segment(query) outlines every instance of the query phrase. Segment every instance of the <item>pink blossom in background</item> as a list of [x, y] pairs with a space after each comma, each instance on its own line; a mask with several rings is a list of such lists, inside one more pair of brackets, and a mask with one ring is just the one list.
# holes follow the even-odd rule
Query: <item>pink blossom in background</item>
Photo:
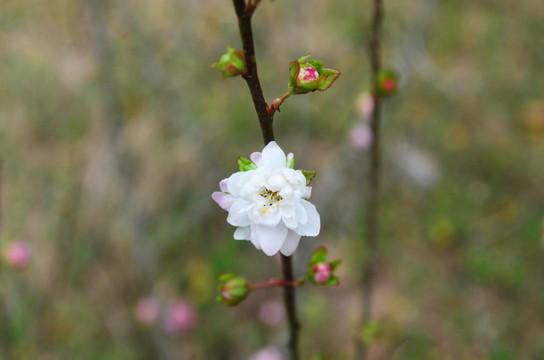
[[280, 352], [276, 347], [272, 346], [262, 349], [253, 355], [247, 360], [283, 360], [283, 358]]
[[135, 307], [134, 312], [135, 318], [141, 323], [146, 325], [150, 325], [154, 323], [158, 317], [160, 308], [157, 300], [150, 296], [151, 297], [146, 297], [139, 300]]
[[196, 325], [197, 319], [197, 315], [194, 306], [189, 301], [182, 299], [176, 299], [166, 310], [164, 316], [164, 330], [169, 334], [173, 335], [191, 330]]
[[350, 136], [350, 142], [353, 148], [358, 149], [356, 150], [361, 150], [369, 148], [372, 143], [373, 138], [372, 134], [372, 130], [368, 124], [358, 124], [351, 129]]
[[271, 327], [277, 325], [283, 318], [283, 307], [279, 302], [275, 301], [266, 301], [261, 307], [259, 313], [259, 317], [263, 323]]
[[9, 244], [5, 250], [4, 255], [5, 259], [9, 265], [15, 268], [24, 268], [28, 263], [30, 259], [31, 254], [31, 250], [29, 245], [26, 241], [22, 240], [18, 240]]
[[373, 111], [374, 105], [374, 100], [370, 92], [364, 92], [359, 95], [356, 99], [355, 103], [360, 116], [365, 119], [369, 119], [371, 116]]

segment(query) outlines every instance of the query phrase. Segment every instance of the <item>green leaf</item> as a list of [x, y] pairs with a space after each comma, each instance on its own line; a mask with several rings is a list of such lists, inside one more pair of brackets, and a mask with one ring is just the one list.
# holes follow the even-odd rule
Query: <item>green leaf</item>
[[336, 270], [341, 263], [341, 260], [334, 260], [336, 261], [329, 262], [330, 267], [331, 265], [331, 270], [334, 271]]
[[239, 157], [238, 159], [238, 163], [240, 171], [245, 172], [245, 171], [254, 170], [257, 168], [257, 165], [252, 161], [248, 159], [243, 157]]
[[339, 285], [339, 280], [337, 276], [333, 275], [331, 275], [329, 279], [322, 285], [327, 286], [334, 286]]
[[302, 57], [298, 59], [298, 63], [301, 64], [307, 62], [306, 60], [312, 56], [309, 54], [307, 55]]
[[308, 186], [313, 178], [315, 177], [316, 173], [315, 171], [301, 170], [300, 171], [302, 172], [306, 179], [306, 186]]

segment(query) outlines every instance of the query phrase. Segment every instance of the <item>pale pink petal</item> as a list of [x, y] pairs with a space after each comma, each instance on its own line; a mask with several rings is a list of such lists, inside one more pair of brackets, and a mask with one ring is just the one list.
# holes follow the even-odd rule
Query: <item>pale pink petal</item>
[[304, 191], [304, 193], [302, 197], [306, 199], [309, 199], [311, 197], [312, 187], [309, 187], [307, 186]]
[[228, 183], [229, 179], [227, 178], [222, 180], [221, 180], [219, 184], [221, 192], [228, 192]]
[[269, 167], [273, 169], [286, 168], [286, 156], [282, 149], [279, 147], [275, 141], [272, 141], [266, 145], [266, 146], [263, 150], [261, 160], [261, 165], [259, 166], [265, 167]]
[[280, 249], [285, 241], [288, 234], [288, 229], [282, 224], [272, 227], [258, 224], [254, 226], [255, 231], [254, 232], [262, 249], [266, 255], [271, 256], [275, 255]]
[[287, 237], [281, 248], [281, 253], [286, 256], [289, 256], [293, 254], [297, 247], [299, 243], [301, 237], [302, 236], [289, 229]]
[[305, 212], [307, 215], [307, 223], [303, 224], [301, 223], [295, 230], [299, 235], [306, 236], [317, 236], [320, 231], [320, 217], [314, 205], [306, 200], [301, 200], [300, 204], [304, 207]]
[[253, 152], [250, 156], [250, 160], [254, 162], [257, 166], [261, 166], [260, 165], [262, 154], [261, 152]]
[[213, 192], [211, 198], [223, 209], [229, 211], [230, 208], [235, 199], [232, 195], [221, 192]]

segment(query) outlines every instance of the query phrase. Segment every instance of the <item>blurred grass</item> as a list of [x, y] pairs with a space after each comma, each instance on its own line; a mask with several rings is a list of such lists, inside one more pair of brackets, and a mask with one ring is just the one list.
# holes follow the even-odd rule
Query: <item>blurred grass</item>
[[[2, 359], [243, 359], [270, 343], [282, 345], [286, 335], [283, 322], [272, 328], [258, 321], [259, 308], [266, 299], [282, 300], [279, 290], [257, 293], [237, 309], [224, 309], [214, 302], [215, 276], [230, 269], [257, 281], [279, 276], [279, 262], [232, 238], [233, 228], [224, 222], [226, 215], [209, 199], [219, 180], [236, 171], [235, 158], [262, 148], [262, 141], [246, 85], [238, 79], [225, 80], [210, 66], [228, 46], [240, 47], [234, 14], [229, 1], [162, 0], [129, 2], [8, 0], [0, 3], [0, 60], [1, 242], [26, 238], [34, 253], [29, 267], [19, 272], [4, 266], [0, 274], [4, 320], [0, 323]], [[543, 4], [537, 0], [514, 3], [504, 0], [474, 2], [421, 0], [407, 3], [387, 2], [384, 61], [401, 71], [401, 93], [386, 102], [384, 129], [384, 179], [376, 317], [380, 329], [372, 348], [373, 359], [394, 354], [394, 359], [538, 359], [544, 357], [543, 218], [544, 101]], [[365, 51], [370, 3], [314, 1], [309, 2], [263, 1], [254, 19], [258, 64], [267, 100], [285, 92], [288, 62], [310, 53], [343, 74], [328, 92], [290, 98], [276, 117], [275, 130], [281, 147], [296, 154], [297, 167], [317, 170], [313, 196], [324, 221], [319, 239], [303, 239], [296, 262], [299, 274], [310, 252], [321, 244], [329, 247], [333, 257], [343, 259], [340, 287], [326, 290], [305, 288], [299, 292], [304, 354], [324, 353], [332, 359], [349, 359], [358, 330], [360, 261], [365, 250], [362, 242], [367, 154], [353, 150], [347, 141], [351, 127], [361, 121], [353, 101], [368, 85], [369, 66]], [[184, 297], [196, 304], [199, 320], [197, 327], [177, 336], [166, 336], [159, 325], [149, 328], [138, 323], [131, 312], [138, 299], [152, 294], [165, 305], [174, 297]], [[440, 175], [430, 184], [417, 176], [418, 161], [425, 161]]]

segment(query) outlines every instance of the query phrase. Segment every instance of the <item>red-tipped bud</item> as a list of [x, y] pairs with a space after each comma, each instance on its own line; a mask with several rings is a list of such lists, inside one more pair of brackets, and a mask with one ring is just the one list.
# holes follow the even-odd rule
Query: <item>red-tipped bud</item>
[[298, 60], [290, 63], [289, 76], [289, 94], [303, 94], [318, 90], [323, 91], [329, 88], [335, 80], [339, 77], [340, 73], [338, 70], [323, 68], [323, 62], [316, 60], [307, 60], [310, 56], [304, 56]]
[[398, 75], [394, 70], [390, 69], [386, 69], [379, 72], [377, 80], [378, 82], [376, 87], [377, 87], [378, 94], [384, 96], [388, 96], [393, 94], [397, 91], [398, 85]]

